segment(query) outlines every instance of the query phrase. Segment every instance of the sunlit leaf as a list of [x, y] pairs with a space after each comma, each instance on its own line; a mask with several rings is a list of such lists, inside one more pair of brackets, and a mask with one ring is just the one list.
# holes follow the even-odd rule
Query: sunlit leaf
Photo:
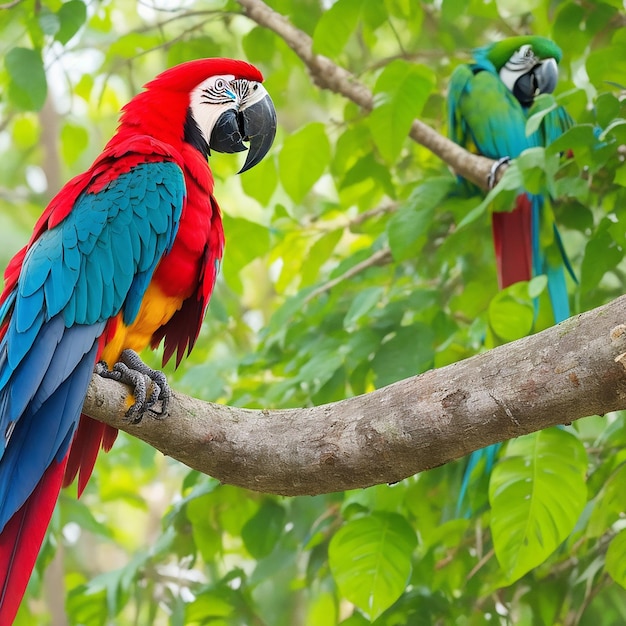
[[496, 335], [503, 341], [507, 342], [529, 335], [532, 329], [535, 315], [531, 298], [524, 300], [517, 295], [519, 283], [511, 288], [501, 291], [491, 300], [488, 310], [489, 324]]
[[397, 159], [403, 146], [407, 140], [407, 135], [414, 118], [418, 117], [433, 88], [435, 78], [431, 69], [401, 60], [395, 60], [388, 64], [378, 78], [374, 90], [374, 107], [369, 117], [369, 126], [376, 145], [387, 162], [393, 162]]
[[407, 584], [411, 571], [411, 554], [417, 544], [415, 531], [402, 516], [392, 513], [374, 513], [366, 517], [357, 518], [348, 522], [334, 535], [329, 547], [329, 559], [331, 571], [342, 595], [355, 604], [373, 620], [398, 599]]
[[319, 123], [310, 123], [294, 133], [286, 137], [279, 153], [279, 172], [281, 183], [287, 192], [295, 202], [300, 202], [318, 180], [326, 168], [330, 155], [330, 145], [323, 124]]
[[343, 50], [350, 36], [354, 33], [361, 11], [362, 0], [337, 0], [322, 15], [316, 26], [313, 37], [313, 52], [331, 57], [335, 56]]
[[504, 455], [494, 468], [490, 481], [489, 496], [491, 507], [491, 528], [496, 556], [509, 582], [515, 581], [540, 563], [557, 548], [572, 530], [585, 505], [587, 493], [585, 478], [587, 467], [587, 457], [583, 446], [573, 434], [554, 428], [524, 436], [509, 442]]

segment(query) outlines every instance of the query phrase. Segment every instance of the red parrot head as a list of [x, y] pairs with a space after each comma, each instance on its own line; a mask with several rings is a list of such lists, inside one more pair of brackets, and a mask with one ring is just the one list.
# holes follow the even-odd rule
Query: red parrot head
[[122, 124], [141, 128], [145, 132], [154, 135], [168, 135], [177, 134], [179, 138], [194, 146], [207, 157], [212, 150], [227, 153], [240, 152], [247, 149], [244, 143], [249, 143], [249, 152], [240, 173], [251, 168], [266, 155], [273, 142], [276, 131], [276, 114], [271, 98], [262, 84], [263, 76], [254, 66], [242, 61], [218, 58], [189, 61], [166, 70], [146, 85], [146, 90], [131, 100], [124, 108]]

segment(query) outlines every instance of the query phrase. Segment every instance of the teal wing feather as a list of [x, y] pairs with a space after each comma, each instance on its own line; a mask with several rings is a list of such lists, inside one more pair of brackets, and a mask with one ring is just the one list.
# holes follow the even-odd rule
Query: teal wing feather
[[107, 320], [122, 312], [125, 322], [130, 323], [137, 314], [143, 295], [158, 262], [173, 244], [184, 204], [185, 188], [182, 170], [175, 162], [160, 161], [135, 164], [112, 180], [100, 179], [80, 194], [64, 219], [33, 242], [24, 259], [20, 277], [2, 309], [6, 331], [0, 342], [0, 432], [12, 434], [0, 439], [0, 530], [33, 491], [52, 459], [61, 460], [66, 454], [79, 418], [84, 396], [95, 362], [98, 341]]
[[526, 113], [517, 100], [501, 81], [497, 75], [478, 65], [463, 65], [456, 68], [452, 75], [449, 89], [448, 100], [450, 137], [458, 144], [489, 158], [496, 159], [506, 156], [514, 158], [527, 148], [539, 144], [536, 136], [527, 137], [525, 132], [526, 122]]

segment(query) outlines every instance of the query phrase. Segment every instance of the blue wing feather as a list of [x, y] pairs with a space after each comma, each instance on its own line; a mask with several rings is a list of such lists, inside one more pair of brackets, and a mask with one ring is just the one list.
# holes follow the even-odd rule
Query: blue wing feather
[[0, 319], [8, 326], [0, 344], [0, 530], [28, 497], [53, 459], [61, 460], [67, 452], [79, 419], [83, 401], [97, 355], [99, 339], [108, 321], [123, 310], [125, 323], [133, 322], [156, 266], [173, 244], [184, 205], [185, 187], [183, 173], [176, 163], [168, 160], [138, 164], [96, 191], [87, 188], [78, 198], [69, 214], [53, 228], [42, 233], [26, 254], [17, 285], [0, 309]]

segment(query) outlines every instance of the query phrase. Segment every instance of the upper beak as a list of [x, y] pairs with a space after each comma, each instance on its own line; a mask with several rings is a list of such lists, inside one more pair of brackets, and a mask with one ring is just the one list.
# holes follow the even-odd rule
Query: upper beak
[[535, 74], [539, 93], [552, 93], [556, 87], [558, 79], [558, 67], [555, 58], [547, 58], [535, 68]]
[[267, 153], [273, 142], [276, 132], [276, 113], [270, 95], [265, 95], [263, 99], [238, 111], [234, 109], [227, 110], [218, 118], [210, 137], [210, 148], [218, 152], [231, 153], [245, 151], [246, 147], [243, 142], [249, 142], [249, 151], [245, 162], [239, 173], [246, 171], [261, 161]]
[[515, 83], [513, 88], [513, 92], [522, 105], [529, 106], [533, 103], [535, 97], [541, 94], [548, 94], [553, 92], [557, 84], [558, 78], [558, 67], [555, 59], [549, 58], [536, 64], [527, 72], [518, 78]]

